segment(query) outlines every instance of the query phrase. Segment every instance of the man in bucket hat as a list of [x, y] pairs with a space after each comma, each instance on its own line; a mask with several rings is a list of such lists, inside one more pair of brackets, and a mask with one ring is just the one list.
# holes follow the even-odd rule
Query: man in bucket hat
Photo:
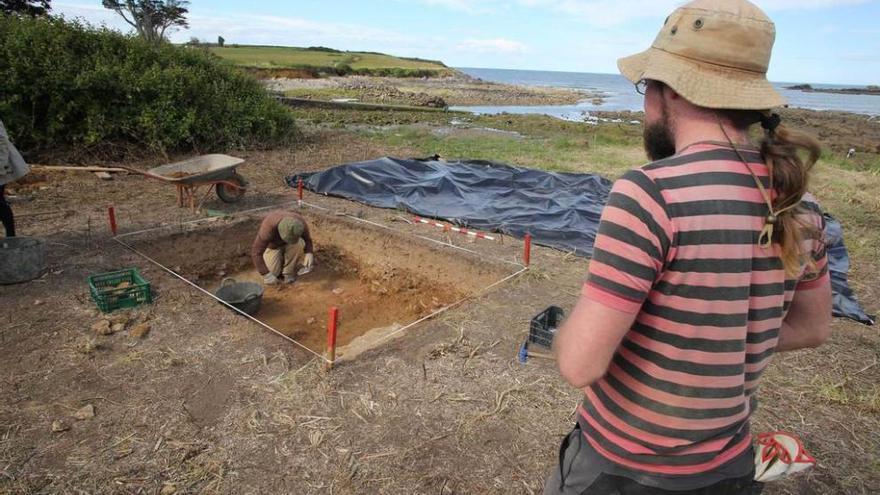
[[[830, 332], [831, 294], [818, 205], [806, 191], [809, 171], [821, 152], [814, 139], [786, 129], [770, 110], [785, 103], [765, 77], [776, 32], [773, 23], [759, 8], [744, 0], [698, 0], [680, 7], [668, 17], [649, 50], [619, 61], [620, 70], [645, 96], [644, 145], [652, 163], [628, 172], [614, 184], [602, 217], [583, 295], [556, 336], [554, 346], [562, 376], [585, 393], [574, 430], [561, 443], [559, 460], [545, 486], [545, 494], [715, 493], [758, 493], [749, 418], [757, 406], [757, 383], [774, 353], [821, 345]], [[759, 122], [765, 133], [757, 146], [750, 143], [749, 128]]]
[[[314, 263], [313, 244], [310, 231], [302, 215], [291, 211], [278, 210], [269, 213], [263, 220], [251, 248], [251, 255], [253, 263], [258, 272], [262, 276], [266, 285], [275, 285], [282, 281], [288, 284], [295, 283], [298, 274], [303, 274], [311, 270]], [[298, 267], [301, 261], [302, 267]]]

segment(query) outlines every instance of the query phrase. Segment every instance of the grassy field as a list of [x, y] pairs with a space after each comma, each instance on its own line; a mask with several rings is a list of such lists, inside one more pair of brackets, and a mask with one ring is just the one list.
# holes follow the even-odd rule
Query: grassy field
[[448, 69], [442, 62], [398, 57], [384, 54], [368, 52], [355, 52], [328, 50], [319, 50], [296, 47], [264, 46], [250, 46], [235, 45], [222, 47], [215, 46], [210, 48], [212, 52], [221, 57], [227, 59], [240, 66], [258, 68], [294, 68], [303, 66], [318, 67], [334, 67], [344, 64], [349, 66], [353, 69], [387, 69], [391, 68], [410, 69], [443, 70]]

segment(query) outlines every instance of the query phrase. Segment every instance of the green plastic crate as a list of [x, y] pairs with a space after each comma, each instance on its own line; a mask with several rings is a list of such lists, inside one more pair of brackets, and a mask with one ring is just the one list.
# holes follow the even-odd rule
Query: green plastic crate
[[[91, 297], [101, 311], [108, 313], [118, 309], [135, 307], [142, 304], [148, 304], [152, 302], [152, 296], [150, 283], [144, 279], [135, 267], [122, 270], [100, 274], [87, 277]], [[123, 287], [118, 287], [126, 282], [130, 285]]]

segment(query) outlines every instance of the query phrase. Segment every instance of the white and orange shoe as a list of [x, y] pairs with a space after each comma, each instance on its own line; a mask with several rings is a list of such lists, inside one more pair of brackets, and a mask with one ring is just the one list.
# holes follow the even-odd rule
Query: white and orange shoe
[[756, 437], [755, 454], [755, 462], [756, 468], [755, 481], [762, 482], [774, 481], [788, 475], [807, 470], [815, 465], [816, 461], [805, 449], [801, 441], [796, 437], [790, 434], [782, 432], [761, 433]]

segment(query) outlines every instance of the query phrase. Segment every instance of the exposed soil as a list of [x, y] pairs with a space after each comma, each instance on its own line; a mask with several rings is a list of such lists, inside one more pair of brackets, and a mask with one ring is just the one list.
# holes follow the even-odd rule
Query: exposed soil
[[[261, 308], [255, 317], [320, 354], [325, 351], [328, 308], [337, 307], [340, 313], [338, 345], [343, 348], [357, 337], [374, 330], [378, 333], [405, 325], [475, 292], [506, 275], [510, 268], [478, 259], [461, 252], [428, 245], [416, 238], [410, 238], [366, 224], [304, 210], [315, 244], [316, 268], [290, 285], [284, 284], [266, 288]], [[139, 234], [125, 241], [155, 260], [192, 280], [211, 292], [215, 292], [225, 277], [261, 283], [261, 278], [252, 265], [250, 246], [263, 215], [253, 214], [240, 219], [209, 222], [203, 225], [191, 224], [182, 232], [174, 227]], [[341, 348], [340, 357], [347, 357], [352, 354]]]

